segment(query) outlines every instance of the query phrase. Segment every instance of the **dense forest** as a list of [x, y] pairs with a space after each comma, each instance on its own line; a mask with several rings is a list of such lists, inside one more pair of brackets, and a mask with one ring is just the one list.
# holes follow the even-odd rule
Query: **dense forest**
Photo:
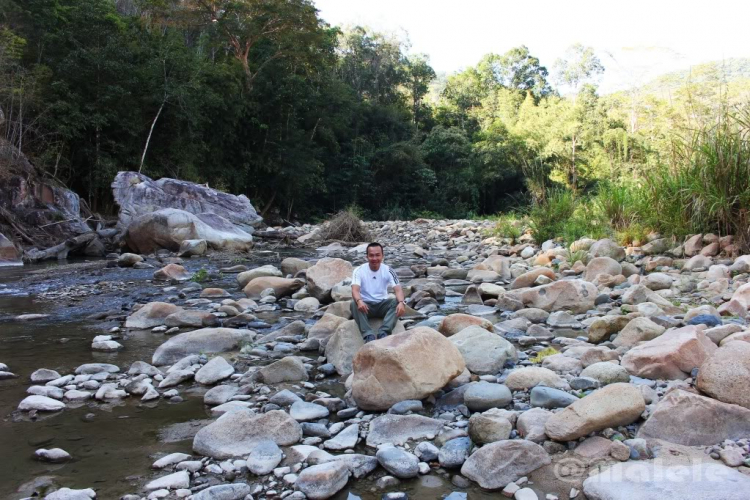
[[326, 25], [309, 0], [0, 0], [0, 133], [48, 174], [72, 188], [97, 212], [112, 211], [110, 184], [118, 170], [136, 170], [155, 178], [166, 176], [208, 183], [214, 188], [247, 195], [265, 216], [274, 213], [287, 220], [313, 220], [354, 204], [369, 218], [388, 219], [422, 216], [475, 217], [545, 202], [551, 192], [575, 197], [648, 181], [653, 172], [677, 168], [686, 158], [678, 146], [746, 102], [750, 94], [750, 63], [743, 59], [710, 64], [610, 95], [600, 95], [595, 82], [604, 69], [593, 48], [577, 45], [547, 68], [524, 46], [484, 57], [475, 65], [455, 74], [437, 76], [425, 55], [413, 54], [399, 38], [360, 27], [343, 28]]

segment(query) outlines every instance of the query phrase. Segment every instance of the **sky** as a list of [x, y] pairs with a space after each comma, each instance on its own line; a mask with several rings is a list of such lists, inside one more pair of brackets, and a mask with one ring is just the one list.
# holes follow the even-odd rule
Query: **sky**
[[738, 57], [750, 57], [750, 40], [747, 25], [750, 14], [750, 1], [746, 0], [647, 0], [534, 0], [525, 2], [496, 0], [314, 0], [322, 18], [332, 25], [346, 26], [363, 25], [378, 31], [393, 33], [410, 42], [410, 53], [423, 53], [429, 56], [432, 67], [438, 72], [451, 73], [476, 64], [483, 55], [492, 52], [501, 54], [514, 47], [525, 44], [549, 71], [570, 45], [578, 43], [593, 47], [606, 69], [599, 83], [601, 92], [610, 92], [646, 83], [658, 75], [706, 62]]

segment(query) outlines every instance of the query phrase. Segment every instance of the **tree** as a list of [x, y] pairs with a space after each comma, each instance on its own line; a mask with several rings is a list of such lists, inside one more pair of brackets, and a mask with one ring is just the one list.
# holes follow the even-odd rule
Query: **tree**
[[365, 28], [358, 26], [351, 30], [344, 32], [339, 41], [339, 58], [338, 71], [341, 78], [354, 89], [359, 99], [371, 101], [377, 104], [386, 105], [403, 102], [403, 95], [398, 88], [407, 82], [406, 62], [402, 52], [401, 43], [394, 37], [370, 32]]
[[297, 61], [303, 64], [311, 49], [317, 46], [317, 41], [322, 34], [321, 23], [317, 16], [317, 11], [309, 0], [190, 0], [196, 11], [207, 26], [214, 26], [217, 31], [223, 35], [236, 60], [240, 62], [246, 77], [245, 82], [248, 90], [252, 89], [253, 82], [270, 62], [282, 58]]
[[540, 65], [540, 60], [530, 54], [528, 47], [523, 45], [511, 49], [502, 55], [488, 54], [481, 60], [477, 67], [478, 71], [487, 82], [486, 87], [499, 86], [520, 91], [525, 94], [528, 90], [532, 92], [537, 99], [550, 94], [552, 90], [547, 81], [548, 72], [546, 68]]
[[574, 44], [566, 50], [566, 59], [558, 59], [555, 64], [555, 70], [559, 81], [563, 84], [567, 85], [572, 89], [574, 96], [577, 96], [581, 85], [595, 78], [599, 75], [604, 72], [604, 68], [594, 51], [591, 47], [586, 47], [581, 44]]
[[416, 55], [407, 59], [407, 80], [405, 85], [408, 90], [412, 105], [413, 122], [419, 129], [426, 112], [426, 107], [422, 102], [424, 97], [428, 92], [430, 83], [436, 78], [436, 74], [430, 65], [426, 55]]

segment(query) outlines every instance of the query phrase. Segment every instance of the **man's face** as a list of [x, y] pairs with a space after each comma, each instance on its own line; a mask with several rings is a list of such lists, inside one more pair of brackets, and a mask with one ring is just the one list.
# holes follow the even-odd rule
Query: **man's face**
[[367, 258], [369, 265], [370, 269], [374, 270], [374, 271], [378, 270], [383, 260], [383, 253], [381, 247], [370, 247], [367, 251]]

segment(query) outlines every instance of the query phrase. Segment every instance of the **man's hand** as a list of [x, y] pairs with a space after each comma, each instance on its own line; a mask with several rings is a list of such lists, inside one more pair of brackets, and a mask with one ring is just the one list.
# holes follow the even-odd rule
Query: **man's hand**
[[357, 309], [361, 312], [365, 314], [369, 314], [369, 309], [367, 305], [364, 301], [360, 299], [360, 300], [357, 301]]
[[405, 313], [406, 312], [404, 303], [403, 302], [399, 302], [397, 305], [396, 312], [397, 317], [402, 317]]

